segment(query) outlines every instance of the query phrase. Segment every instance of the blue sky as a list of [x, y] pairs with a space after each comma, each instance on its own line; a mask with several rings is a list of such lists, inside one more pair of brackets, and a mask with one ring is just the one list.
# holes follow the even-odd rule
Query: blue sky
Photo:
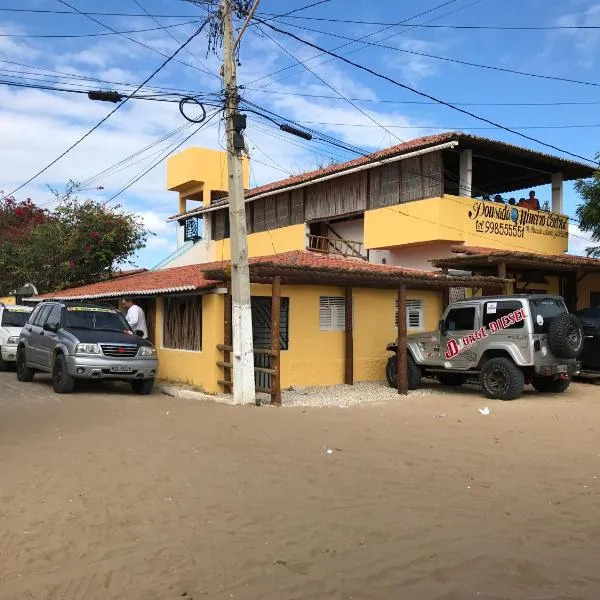
[[[320, 78], [299, 66], [282, 48], [252, 27], [246, 32], [240, 56], [239, 81], [247, 86], [244, 96], [262, 107], [369, 151], [438, 131], [460, 130], [550, 152], [547, 148], [435, 104], [406, 104], [424, 99], [333, 59], [317, 58], [307, 63]], [[466, 109], [563, 149], [591, 158], [600, 150], [599, 87], [520, 76], [455, 64], [386, 48], [353, 44], [339, 50], [353, 60], [431, 94], [456, 103], [477, 103]], [[116, 164], [186, 124], [174, 103], [132, 100], [63, 159], [16, 195], [52, 206], [48, 185], [62, 189], [70, 178], [85, 183], [83, 195], [107, 200], [192, 131], [191, 125], [115, 168]], [[505, 31], [394, 27], [368, 38], [396, 48], [546, 75], [600, 83], [600, 30]], [[165, 60], [163, 56], [114, 34], [80, 39], [0, 37], [0, 79], [74, 87], [131, 90]], [[111, 104], [90, 102], [85, 95], [0, 86], [1, 190], [10, 191], [46, 165], [114, 108]], [[600, 25], [600, 0], [571, 0], [551, 3], [543, 0], [456, 0], [408, 23], [511, 26]], [[251, 185], [261, 184], [334, 160], [349, 160], [356, 155], [331, 146], [282, 135], [264, 121], [249, 115], [248, 138], [252, 164]], [[119, 197], [120, 204], [140, 214], [156, 235], [136, 260], [141, 266], [152, 267], [173, 249], [176, 230], [164, 220], [177, 211], [177, 196], [166, 191], [164, 162]], [[220, 90], [219, 57], [206, 55], [206, 38], [198, 37], [177, 58], [197, 68], [172, 62], [148, 85], [211, 93]], [[330, 0], [295, 16], [389, 22], [398, 22], [443, 3], [439, 0], [420, 3], [344, 0]], [[104, 33], [108, 30], [81, 15], [0, 12], [0, 33], [7, 35], [63, 35]], [[381, 26], [286, 18], [277, 25], [330, 49], [345, 41], [299, 28], [304, 27], [356, 38], [378, 31]], [[158, 17], [161, 25], [185, 23], [202, 17], [204, 11], [182, 0], [137, 0], [153, 15], [182, 15], [177, 18]], [[105, 1], [69, 0], [80, 11], [144, 13], [135, 0]], [[157, 30], [127, 35], [167, 55], [179, 45], [166, 31]], [[158, 27], [150, 17], [94, 17], [118, 31]], [[216, 119], [185, 144], [217, 148], [223, 144], [223, 129]], [[268, 32], [291, 54], [303, 62], [318, 53], [273, 31]], [[70, 10], [56, 0], [5, 1], [3, 7], [55, 10]], [[308, 4], [308, 0], [261, 1], [260, 13], [283, 13]], [[570, 251], [581, 252], [590, 242], [573, 226]], [[167, 30], [182, 43], [195, 29], [192, 23]], [[578, 199], [568, 185], [565, 206], [567, 214], [573, 215]], [[491, 103], [579, 103], [551, 106], [495, 106]], [[102, 79], [131, 86], [101, 85], [82, 78]], [[336, 91], [351, 99], [363, 112], [341, 98], [312, 98], [337, 95]], [[539, 189], [538, 198], [549, 198], [549, 189]], [[295, 66], [271, 76], [288, 65]]]

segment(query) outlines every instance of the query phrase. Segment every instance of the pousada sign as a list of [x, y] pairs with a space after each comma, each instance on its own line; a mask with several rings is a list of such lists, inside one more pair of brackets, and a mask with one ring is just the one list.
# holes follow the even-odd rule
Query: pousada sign
[[483, 326], [477, 330], [467, 335], [457, 339], [452, 339], [447, 342], [447, 350], [444, 357], [449, 360], [455, 357], [465, 350], [473, 346], [490, 335], [500, 332], [515, 324], [523, 321], [527, 318], [523, 308], [520, 308], [489, 323], [489, 333], [487, 327]]

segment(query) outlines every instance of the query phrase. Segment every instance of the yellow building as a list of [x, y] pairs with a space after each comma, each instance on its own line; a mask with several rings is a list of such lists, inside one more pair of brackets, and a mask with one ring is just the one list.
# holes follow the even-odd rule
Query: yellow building
[[[545, 291], [563, 294], [571, 307], [587, 305], [583, 296], [600, 292], [600, 278], [592, 273], [600, 262], [572, 263], [565, 254], [568, 244], [568, 218], [562, 214], [563, 182], [592, 175], [590, 166], [491, 140], [453, 132], [415, 140], [354, 160], [245, 191], [249, 255], [251, 259], [254, 344], [256, 348], [271, 347], [271, 286], [265, 284], [275, 277], [281, 277], [281, 386], [325, 385], [362, 380], [383, 380], [387, 357], [386, 344], [397, 336], [397, 287], [407, 286], [405, 322], [409, 333], [434, 329], [448, 300], [501, 288], [511, 291]], [[160, 378], [192, 383], [211, 393], [227, 390], [227, 293], [223, 262], [230, 260], [226, 154], [192, 147], [171, 158], [167, 166], [167, 187], [178, 194], [178, 212], [170, 220], [179, 224], [178, 250], [148, 273], [61, 292], [58, 296], [86, 299], [107, 299], [136, 295], [149, 315], [160, 360]], [[519, 201], [525, 190], [548, 185], [545, 198]], [[257, 354], [257, 368], [268, 371], [268, 356]], [[544, 273], [535, 268], [535, 257], [544, 260]], [[173, 315], [187, 315], [175, 321]]]

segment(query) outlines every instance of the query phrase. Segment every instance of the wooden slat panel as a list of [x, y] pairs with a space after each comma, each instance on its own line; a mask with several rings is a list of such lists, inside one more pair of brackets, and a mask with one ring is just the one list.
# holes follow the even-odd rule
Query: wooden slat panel
[[304, 189], [299, 189], [291, 191], [291, 215], [290, 223], [291, 225], [304, 223], [305, 218], [304, 215]]
[[277, 196], [271, 196], [265, 198], [265, 225], [267, 230], [276, 229], [278, 225], [277, 222]]
[[423, 198], [423, 186], [421, 164], [421, 156], [417, 156], [401, 161], [401, 169], [402, 181], [400, 202], [406, 202]]
[[265, 231], [266, 227], [265, 222], [265, 199], [260, 199], [253, 202], [254, 206], [253, 211], [253, 231], [258, 232]]
[[225, 215], [227, 209], [223, 209], [215, 212], [214, 215], [214, 225], [213, 229], [214, 233], [214, 240], [220, 240], [224, 239], [225, 235]]
[[278, 227], [284, 227], [290, 225], [291, 221], [290, 217], [291, 209], [290, 205], [291, 201], [291, 193], [287, 192], [276, 196], [277, 202], [277, 223]]
[[400, 171], [399, 162], [394, 162], [392, 163], [386, 164], [381, 167], [381, 206], [389, 206], [399, 203], [400, 183]]
[[249, 234], [253, 233], [253, 211], [254, 207], [252, 202], [245, 204], [246, 223], [247, 233]]
[[366, 173], [357, 173], [311, 186], [306, 191], [306, 220], [316, 220], [366, 210], [367, 204], [367, 178]]
[[369, 171], [370, 178], [369, 187], [369, 208], [380, 208], [384, 205], [381, 204], [381, 168], [379, 167]]
[[422, 155], [423, 187], [423, 198], [438, 197], [442, 195], [442, 157], [441, 152], [433, 152]]

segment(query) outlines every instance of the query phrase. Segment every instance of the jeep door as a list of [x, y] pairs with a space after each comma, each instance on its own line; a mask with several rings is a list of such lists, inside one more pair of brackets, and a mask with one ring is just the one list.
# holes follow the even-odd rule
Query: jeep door
[[[440, 334], [440, 358], [445, 368], [464, 370], [471, 368], [477, 363], [477, 353], [476, 344], [465, 348], [463, 343], [462, 338], [471, 334], [481, 327], [481, 317], [479, 313], [479, 304], [475, 303], [460, 303], [460, 305], [450, 308], [445, 317], [443, 330]], [[459, 354], [449, 359], [445, 357], [449, 349], [449, 343], [453, 340], [456, 342], [460, 350]]]

